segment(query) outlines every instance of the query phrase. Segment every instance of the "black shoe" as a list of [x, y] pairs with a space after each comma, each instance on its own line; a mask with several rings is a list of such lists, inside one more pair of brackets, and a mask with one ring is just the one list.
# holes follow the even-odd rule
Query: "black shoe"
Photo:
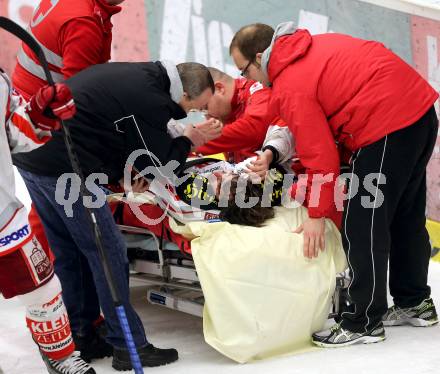
[[81, 357], [87, 362], [91, 362], [92, 359], [98, 359], [112, 356], [113, 352], [113, 347], [109, 344], [96, 333], [91, 334], [86, 336], [73, 335], [73, 339], [77, 350], [81, 352]]
[[47, 368], [48, 374], [96, 374], [95, 370], [87, 363], [80, 357], [79, 352], [76, 351], [70, 356], [66, 359], [62, 360], [52, 360], [39, 351]]
[[93, 324], [95, 331], [104, 341], [107, 335], [107, 328], [104, 317], [100, 315], [98, 319], [93, 322]]
[[[142, 366], [152, 367], [165, 365], [173, 362], [178, 359], [178, 354], [177, 350], [173, 349], [161, 349], [154, 347], [151, 343], [146, 346], [141, 348], [138, 348], [138, 352]], [[124, 349], [114, 348], [113, 355], [113, 359], [112, 366], [115, 370], [122, 371], [131, 370], [132, 366], [130, 358], [128, 351]]]

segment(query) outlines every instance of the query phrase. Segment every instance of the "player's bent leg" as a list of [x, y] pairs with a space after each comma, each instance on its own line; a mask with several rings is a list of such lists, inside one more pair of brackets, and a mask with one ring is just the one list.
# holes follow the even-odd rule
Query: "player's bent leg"
[[50, 374], [91, 374], [95, 373], [93, 369], [79, 357], [79, 353], [74, 351], [75, 347], [72, 337], [66, 309], [61, 296], [61, 286], [53, 271], [53, 265], [48, 256], [48, 248], [43, 247], [36, 237], [27, 220], [27, 213], [23, 207], [19, 207], [7, 225], [2, 231], [0, 254], [0, 290], [6, 298], [18, 297], [22, 304], [27, 308], [26, 319], [33, 338], [39, 347], [41, 355]]

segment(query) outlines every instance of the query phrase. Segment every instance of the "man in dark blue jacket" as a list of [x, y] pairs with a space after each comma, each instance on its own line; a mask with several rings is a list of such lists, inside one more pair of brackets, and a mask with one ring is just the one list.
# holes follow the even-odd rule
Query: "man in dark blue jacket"
[[[93, 173], [101, 173], [105, 180], [99, 183], [110, 183], [118, 180], [122, 177], [127, 158], [136, 150], [149, 151], [136, 158], [130, 167], [139, 172], [150, 166], [164, 165], [175, 159], [179, 165], [183, 164], [190, 150], [219, 135], [221, 127], [218, 121], [211, 120], [196, 126], [187, 126], [182, 136], [172, 139], [167, 132], [167, 123], [171, 118], [178, 119], [184, 118], [189, 110], [205, 108], [214, 90], [212, 78], [205, 66], [194, 63], [172, 64], [164, 62], [147, 62], [143, 63], [114, 63], [92, 66], [66, 81], [75, 99], [77, 110], [75, 117], [65, 123], [70, 130], [81, 167], [86, 178]], [[71, 320], [72, 331], [79, 336], [88, 334], [92, 328], [93, 318], [86, 319], [78, 313], [80, 305], [90, 305], [91, 309], [102, 308], [107, 326], [107, 342], [113, 346], [113, 367], [117, 370], [130, 370], [131, 366], [122, 331], [116, 316], [109, 288], [107, 284], [83, 201], [72, 202], [70, 210], [59, 203], [67, 196], [72, 197], [78, 184], [73, 177], [69, 179], [70, 192], [65, 188], [56, 188], [64, 173], [73, 173], [61, 133], [54, 133], [51, 141], [35, 151], [15, 157], [14, 162], [23, 177], [38, 213], [42, 220], [49, 242], [55, 253], [55, 270], [62, 284], [64, 300]], [[156, 366], [174, 362], [178, 357], [177, 351], [173, 349], [157, 349], [147, 341], [142, 323], [129, 301], [128, 266], [124, 241], [116, 226], [108, 205], [94, 209], [102, 234], [103, 243], [109, 257], [116, 284], [122, 299], [137, 348], [144, 366]], [[87, 258], [91, 271], [80, 268], [78, 260], [79, 252]], [[97, 300], [87, 291], [96, 287]]]

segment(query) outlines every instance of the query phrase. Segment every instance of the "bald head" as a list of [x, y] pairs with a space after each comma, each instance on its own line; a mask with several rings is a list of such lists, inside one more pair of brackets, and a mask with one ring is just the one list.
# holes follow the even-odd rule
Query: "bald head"
[[208, 69], [212, 77], [214, 82], [220, 81], [222, 82], [229, 83], [233, 81], [234, 80], [231, 76], [216, 68], [212, 67], [208, 67]]
[[238, 49], [245, 58], [250, 61], [255, 61], [256, 53], [262, 53], [270, 44], [274, 33], [274, 29], [268, 25], [260, 23], [255, 23], [243, 27], [235, 34], [231, 42], [229, 50], [231, 55], [234, 49]]

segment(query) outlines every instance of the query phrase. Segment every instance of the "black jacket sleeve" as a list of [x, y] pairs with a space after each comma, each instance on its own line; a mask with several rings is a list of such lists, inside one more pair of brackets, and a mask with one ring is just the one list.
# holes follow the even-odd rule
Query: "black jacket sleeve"
[[[166, 125], [169, 119], [165, 112], [164, 118], [158, 119], [160, 110], [157, 108], [155, 111], [156, 124], [148, 123], [143, 119], [134, 116], [125, 124], [126, 144], [126, 155], [127, 159], [139, 173], [150, 166], [158, 167], [165, 166], [169, 161], [174, 160], [178, 162], [179, 166], [175, 172], [176, 176], [180, 172], [184, 165], [192, 145], [190, 139], [184, 136], [178, 137], [173, 139], [167, 132]], [[159, 126], [164, 120], [165, 126]]]

